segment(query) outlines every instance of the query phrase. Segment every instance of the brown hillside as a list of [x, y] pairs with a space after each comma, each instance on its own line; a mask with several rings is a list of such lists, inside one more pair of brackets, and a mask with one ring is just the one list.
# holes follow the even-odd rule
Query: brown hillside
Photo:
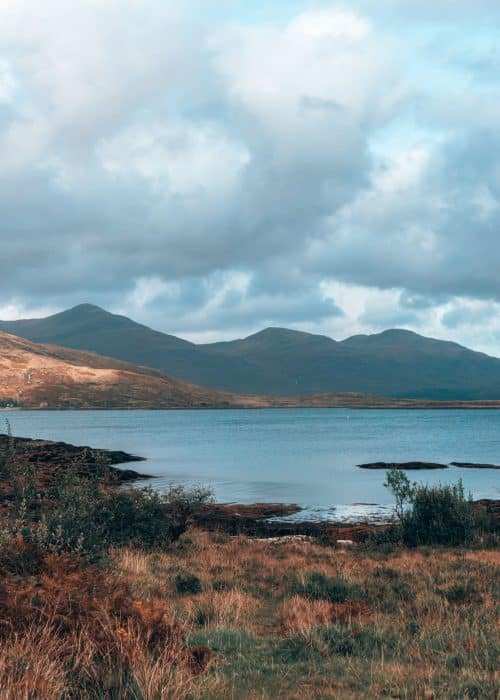
[[88, 408], [92, 407], [149, 408], [221, 406], [233, 404], [231, 395], [207, 390], [171, 379], [154, 370], [139, 367], [90, 353], [37, 344], [5, 333], [0, 333], [0, 403], [31, 408]]

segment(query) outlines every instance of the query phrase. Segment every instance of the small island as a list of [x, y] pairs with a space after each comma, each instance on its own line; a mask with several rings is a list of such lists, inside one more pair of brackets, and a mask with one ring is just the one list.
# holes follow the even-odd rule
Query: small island
[[451, 466], [463, 468], [476, 469], [500, 469], [499, 465], [479, 463], [461, 462], [450, 462]]
[[410, 470], [429, 470], [444, 469], [448, 468], [448, 465], [438, 463], [417, 461], [403, 462], [376, 462], [356, 465], [360, 468], [376, 470], [387, 470], [391, 469]]

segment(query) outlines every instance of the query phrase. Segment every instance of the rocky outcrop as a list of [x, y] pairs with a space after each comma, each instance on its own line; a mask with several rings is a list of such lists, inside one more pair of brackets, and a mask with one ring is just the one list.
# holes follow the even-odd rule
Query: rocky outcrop
[[121, 451], [100, 450], [84, 446], [76, 446], [62, 442], [15, 437], [11, 437], [5, 434], [0, 434], [0, 461], [15, 464], [17, 470], [28, 466], [33, 468], [38, 487], [42, 490], [50, 486], [54, 479], [73, 468], [79, 476], [89, 477], [96, 476], [102, 481], [108, 483], [116, 483], [151, 478], [132, 469], [117, 469], [115, 465], [133, 462], [144, 461], [144, 458]]
[[455, 467], [475, 469], [500, 469], [499, 465], [490, 464], [482, 463], [458, 462], [451, 462], [450, 464]]
[[444, 469], [448, 468], [448, 465], [438, 463], [417, 461], [412, 461], [408, 462], [376, 462], [357, 465], [359, 467], [364, 469], [381, 470], [399, 469], [400, 470], [429, 470]]

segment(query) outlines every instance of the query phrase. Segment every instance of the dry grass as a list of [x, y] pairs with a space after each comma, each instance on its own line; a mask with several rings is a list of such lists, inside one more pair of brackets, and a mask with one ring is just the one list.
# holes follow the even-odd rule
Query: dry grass
[[347, 624], [362, 618], [367, 621], [369, 613], [369, 606], [361, 601], [351, 601], [340, 603], [334, 603], [323, 600], [309, 600], [297, 595], [285, 600], [278, 611], [280, 622], [280, 630], [286, 634], [298, 632], [305, 633], [318, 626], [339, 623]]
[[[181, 619], [191, 629], [190, 641], [210, 646], [217, 653], [217, 663], [208, 674], [219, 681], [217, 692], [205, 691], [198, 697], [260, 698], [275, 697], [292, 698], [326, 697], [337, 698], [391, 697], [412, 698], [496, 698], [500, 691], [495, 673], [498, 608], [498, 571], [500, 555], [497, 551], [401, 550], [388, 555], [333, 549], [306, 542], [273, 543], [241, 537], [228, 538], [191, 530], [175, 551], [149, 556], [125, 549], [115, 554], [115, 571], [139, 595], [168, 597]], [[311, 572], [344, 580], [348, 589], [361, 590], [364, 598], [343, 601], [313, 600], [297, 594], [297, 585], [303, 585]], [[180, 570], [198, 576], [203, 591], [189, 597], [176, 595], [173, 581]], [[453, 589], [470, 586], [472, 593]]]
[[[168, 551], [149, 554], [129, 548], [113, 551], [108, 569], [84, 566], [74, 558], [59, 556], [44, 557], [36, 574], [23, 577], [5, 574], [0, 585], [0, 696], [9, 700], [40, 698], [113, 698], [127, 700], [160, 700], [164, 698], [380, 698], [499, 698], [498, 675], [498, 551], [397, 551], [388, 555], [360, 550], [345, 551], [306, 542], [273, 543], [241, 537], [231, 538], [192, 530]], [[178, 575], [198, 577], [197, 592], [177, 591]], [[314, 572], [339, 588], [326, 585], [308, 596], [307, 583]], [[344, 586], [343, 599], [327, 599], [333, 589], [341, 597]]]
[[[186, 643], [188, 628], [173, 612], [167, 600], [157, 598], [137, 599], [124, 581], [119, 581], [110, 573], [92, 566], [86, 566], [73, 557], [50, 555], [44, 558], [42, 571], [36, 576], [22, 578], [6, 575], [0, 588], [0, 686], [3, 698], [102, 697], [102, 693], [120, 697], [148, 698], [183, 697], [191, 690], [194, 676], [205, 668], [201, 660]], [[101, 695], [93, 693], [98, 688]]]
[[213, 629], [240, 627], [253, 632], [252, 624], [257, 616], [260, 603], [259, 599], [241, 591], [234, 590], [232, 591], [209, 591], [192, 597], [183, 601], [182, 607], [186, 614], [187, 621], [192, 625], [204, 626]]

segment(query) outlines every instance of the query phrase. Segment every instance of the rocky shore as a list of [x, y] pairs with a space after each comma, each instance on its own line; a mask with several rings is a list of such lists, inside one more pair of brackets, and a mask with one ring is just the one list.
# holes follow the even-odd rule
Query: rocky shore
[[463, 462], [450, 462], [451, 466], [462, 468], [479, 469], [500, 469], [500, 465], [488, 464], [477, 463]]
[[370, 534], [387, 525], [367, 523], [361, 523], [350, 524], [331, 521], [286, 520], [286, 517], [300, 512], [301, 508], [294, 504], [266, 503], [246, 504], [208, 504], [200, 508], [194, 516], [194, 524], [202, 529], [210, 531], [218, 531], [233, 535], [243, 535], [262, 538], [305, 537], [321, 538], [330, 541], [346, 541], [361, 542], [367, 539]]
[[75, 446], [67, 443], [10, 436], [6, 434], [0, 434], [0, 463], [13, 461], [18, 469], [29, 466], [33, 468], [37, 485], [41, 488], [47, 487], [56, 478], [71, 468], [80, 476], [98, 476], [102, 481], [110, 483], [120, 483], [149, 478], [149, 476], [130, 469], [118, 469], [114, 465], [145, 461], [144, 458], [121, 451], [93, 449], [87, 446]]
[[[333, 541], [364, 542], [371, 534], [388, 525], [368, 522], [346, 523], [331, 521], [312, 521], [298, 518], [286, 519], [301, 512], [299, 505], [278, 503], [232, 504], [211, 503], [200, 506], [193, 514], [193, 525], [205, 530], [233, 535], [242, 535], [264, 538], [311, 537]], [[119, 468], [115, 465], [146, 461], [142, 457], [122, 451], [102, 450], [84, 446], [75, 446], [68, 443], [9, 436], [0, 433], [0, 465], [6, 460], [14, 460], [17, 469], [28, 466], [34, 469], [37, 486], [42, 490], [48, 489], [51, 483], [70, 469], [74, 469], [79, 476], [98, 477], [104, 484], [113, 485], [153, 478], [134, 470]], [[370, 469], [387, 469], [391, 468], [412, 469], [447, 468], [443, 465], [422, 462], [394, 463], [379, 462], [358, 466]], [[477, 507], [485, 510], [500, 521], [500, 500], [483, 499], [477, 502]], [[4, 477], [0, 476], [0, 494], [6, 495], [8, 487]], [[492, 465], [475, 465], [467, 463], [457, 463], [453, 466], [485, 468]]]

